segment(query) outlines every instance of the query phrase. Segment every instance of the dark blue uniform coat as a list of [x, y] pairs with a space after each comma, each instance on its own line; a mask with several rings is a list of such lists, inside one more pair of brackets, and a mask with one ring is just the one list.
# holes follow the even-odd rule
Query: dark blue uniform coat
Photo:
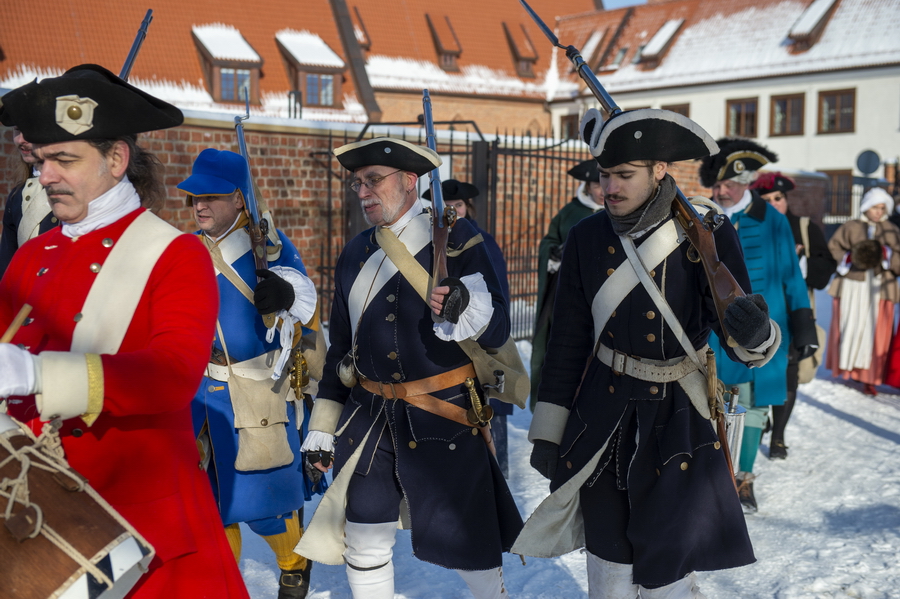
[[[17, 234], [19, 224], [23, 216], [23, 194], [25, 183], [15, 187], [8, 196], [4, 210], [2, 235], [0, 235], [0, 277], [2, 277], [19, 246]], [[45, 233], [58, 225], [58, 220], [50, 212], [42, 220], [39, 227], [39, 234]]]

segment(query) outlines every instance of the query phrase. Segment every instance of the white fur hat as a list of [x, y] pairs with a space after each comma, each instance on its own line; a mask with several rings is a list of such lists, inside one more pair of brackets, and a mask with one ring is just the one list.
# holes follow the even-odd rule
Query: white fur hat
[[863, 214], [871, 208], [879, 204], [884, 204], [886, 208], [886, 214], [890, 214], [893, 209], [894, 203], [892, 196], [882, 188], [878, 187], [874, 187], [864, 194], [861, 201], [860, 209], [860, 213]]

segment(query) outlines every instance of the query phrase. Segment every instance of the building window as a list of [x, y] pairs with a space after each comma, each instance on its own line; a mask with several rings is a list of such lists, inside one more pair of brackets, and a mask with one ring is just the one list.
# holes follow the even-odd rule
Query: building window
[[580, 120], [579, 115], [576, 114], [572, 115], [565, 115], [560, 118], [560, 139], [578, 139], [580, 134]]
[[243, 69], [223, 68], [220, 70], [221, 82], [221, 99], [224, 101], [243, 101], [248, 93], [249, 95], [251, 78], [250, 70]]
[[804, 135], [804, 113], [805, 95], [801, 93], [781, 96], [773, 96], [771, 100], [770, 121], [770, 136]]
[[728, 136], [749, 137], [757, 137], [757, 108], [758, 102], [757, 98], [749, 98], [747, 99], [727, 100], [726, 119]]
[[310, 73], [306, 75], [306, 105], [331, 106], [334, 104], [334, 76], [332, 75]]
[[840, 133], [853, 132], [855, 128], [855, 89], [819, 92], [819, 106], [818, 133]]
[[520, 24], [518, 29], [509, 27], [504, 21], [501, 24], [507, 39], [508, 44], [512, 54], [517, 75], [524, 78], [531, 78], [535, 77], [534, 70], [534, 65], [538, 59], [538, 55], [536, 50], [524, 25]]
[[690, 118], [690, 103], [685, 104], [665, 105], [661, 106], [662, 109], [677, 113], [683, 116]]
[[459, 71], [457, 59], [460, 55], [462, 50], [461, 45], [448, 16], [444, 16], [443, 22], [441, 19], [432, 20], [430, 15], [426, 13], [425, 17], [431, 33], [441, 68], [446, 71], [454, 72]]
[[850, 217], [852, 208], [852, 198], [853, 178], [851, 170], [819, 170], [830, 178], [830, 193], [825, 202], [825, 214], [832, 216], [843, 216]]
[[626, 46], [618, 50], [616, 55], [610, 67], [610, 68], [615, 69], [619, 68], [625, 57], [627, 53], [629, 48]]

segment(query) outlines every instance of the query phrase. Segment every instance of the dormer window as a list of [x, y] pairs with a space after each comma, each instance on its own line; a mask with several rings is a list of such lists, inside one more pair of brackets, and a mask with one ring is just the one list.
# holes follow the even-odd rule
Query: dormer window
[[461, 53], [461, 45], [450, 22], [449, 17], [444, 16], [443, 20], [439, 19], [433, 20], [427, 12], [425, 16], [438, 55], [439, 63], [442, 69], [446, 71], [460, 71], [457, 60]]
[[346, 67], [345, 63], [318, 35], [305, 31], [297, 31], [286, 29], [276, 33], [276, 42], [288, 65], [289, 76], [294, 88], [300, 94], [303, 106], [341, 107], [343, 73]]
[[617, 51], [616, 55], [612, 62], [608, 68], [613, 69], [618, 69], [623, 61], [627, 53], [629, 48], [627, 46], [621, 48]]
[[249, 93], [249, 101], [254, 104], [259, 104], [259, 78], [263, 60], [243, 37], [240, 31], [230, 26], [217, 23], [192, 27], [192, 35], [201, 58], [203, 73], [209, 89], [215, 101], [224, 102], [244, 102], [245, 93]]
[[538, 58], [536, 50], [524, 26], [520, 24], [518, 29], [511, 29], [504, 21], [502, 24], [511, 51], [518, 76], [522, 77], [531, 78], [535, 77], [534, 66]]
[[813, 0], [801, 14], [789, 31], [787, 36], [792, 42], [792, 52], [802, 52], [808, 50], [820, 38], [838, 0]]
[[674, 19], [666, 22], [656, 33], [645, 46], [642, 47], [635, 62], [639, 62], [649, 68], [653, 68], [657, 66], [663, 55], [670, 46], [679, 30], [684, 22], [684, 19]]

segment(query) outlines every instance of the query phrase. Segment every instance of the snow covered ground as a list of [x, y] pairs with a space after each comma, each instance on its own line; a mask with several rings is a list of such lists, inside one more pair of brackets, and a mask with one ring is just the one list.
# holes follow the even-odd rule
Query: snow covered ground
[[[900, 598], [900, 394], [885, 386], [875, 399], [862, 395], [859, 385], [830, 379], [830, 372], [820, 369], [816, 380], [801, 387], [796, 406], [785, 435], [790, 454], [788, 460], [768, 461], [768, 435], [764, 439], [754, 471], [759, 475], [755, 487], [760, 512], [746, 517], [758, 562], [745, 568], [699, 574], [701, 589], [710, 599], [833, 599], [844, 598], [881, 599]], [[576, 599], [588, 596], [583, 554], [577, 552], [555, 559], [528, 558], [524, 567], [518, 556], [504, 556], [504, 575], [511, 596], [520, 599]], [[399, 530], [394, 554], [397, 598], [462, 599], [471, 597], [462, 580], [455, 574], [412, 557], [409, 532]], [[528, 517], [547, 493], [547, 482], [528, 465], [530, 446], [526, 438], [531, 415], [526, 409], [509, 418], [511, 487], [523, 516]], [[277, 595], [277, 567], [267, 545], [244, 527], [244, 554], [240, 566], [253, 599], [274, 599]], [[347, 599], [351, 597], [343, 567], [314, 565], [310, 599]], [[819, 293], [819, 323], [828, 328], [830, 298]], [[317, 502], [306, 504], [306, 520], [310, 518]], [[528, 343], [519, 344], [524, 354], [530, 353]]]

